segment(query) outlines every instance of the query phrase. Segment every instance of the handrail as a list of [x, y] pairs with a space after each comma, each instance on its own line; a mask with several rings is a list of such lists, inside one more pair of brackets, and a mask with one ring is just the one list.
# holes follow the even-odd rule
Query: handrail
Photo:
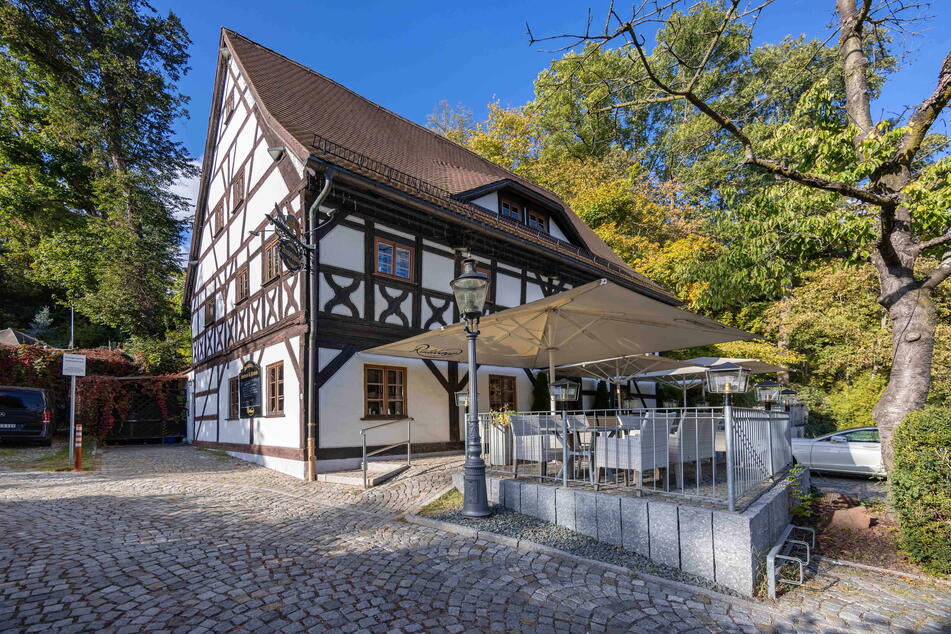
[[[406, 459], [406, 463], [407, 467], [411, 466], [411, 425], [414, 420], [414, 417], [398, 418], [361, 429], [363, 456], [362, 462], [363, 480], [364, 489], [368, 489], [368, 458], [379, 454], [403, 444], [407, 444]], [[367, 432], [376, 429], [404, 421], [406, 422], [406, 439], [378, 449], [368, 453], [367, 448]]]

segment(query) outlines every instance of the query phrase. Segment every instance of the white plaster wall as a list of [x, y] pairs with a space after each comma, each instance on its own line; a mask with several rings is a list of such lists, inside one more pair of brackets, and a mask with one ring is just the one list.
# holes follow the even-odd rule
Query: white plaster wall
[[320, 262], [362, 273], [364, 269], [364, 233], [345, 226], [337, 225], [320, 240]]
[[476, 199], [472, 200], [473, 203], [495, 213], [498, 213], [498, 192], [492, 192]]
[[543, 298], [544, 296], [542, 289], [538, 284], [530, 282], [526, 283], [526, 303], [528, 303]]
[[503, 273], [498, 273], [495, 280], [496, 288], [496, 303], [503, 306], [512, 307], [520, 305], [521, 291], [521, 283], [519, 279]]
[[411, 240], [415, 240], [416, 236], [412, 234], [404, 232], [386, 225], [381, 224], [377, 224], [376, 227], [379, 230], [398, 236]]
[[435, 290], [447, 293], [451, 292], [450, 283], [454, 277], [454, 263], [453, 259], [432, 253], [424, 251], [421, 281], [424, 288]]
[[[407, 371], [407, 389], [408, 415], [415, 419], [411, 426], [413, 443], [444, 442], [449, 441], [447, 395], [444, 389], [421, 360], [399, 358], [357, 353], [346, 362], [320, 390], [320, 447], [359, 447], [363, 441], [359, 430], [385, 421], [379, 420], [360, 421], [364, 414], [364, 364], [405, 367]], [[367, 444], [378, 445], [395, 443], [405, 438], [406, 426], [400, 422], [390, 426], [369, 432]], [[319, 354], [320, 366], [324, 365], [337, 355], [338, 350], [320, 349]], [[445, 364], [436, 363], [445, 376]]]
[[265, 456], [240, 452], [226, 452], [230, 455], [236, 458], [261, 465], [299, 479], [304, 479], [306, 472], [306, 463], [303, 461]]
[[[302, 392], [291, 359], [284, 342], [280, 342], [263, 349], [229, 362], [225, 370], [218, 393], [220, 432], [219, 442], [248, 444], [250, 437], [250, 424], [253, 419], [243, 418], [232, 420], [227, 419], [229, 407], [229, 379], [238, 375], [245, 362], [254, 361], [260, 366], [262, 373], [262, 405], [266, 415], [254, 418], [254, 445], [289, 447], [297, 448], [301, 446], [300, 429], [300, 410], [302, 402]], [[270, 416], [266, 414], [267, 392], [265, 367], [279, 361], [284, 361], [284, 414], [280, 416]], [[300, 356], [299, 339], [295, 337], [289, 340], [290, 347]], [[214, 421], [210, 421], [212, 429], [212, 438], [201, 438], [214, 441]]]
[[571, 242], [567, 237], [558, 224], [556, 220], [552, 218], [549, 223], [549, 233], [554, 236], [566, 242]]

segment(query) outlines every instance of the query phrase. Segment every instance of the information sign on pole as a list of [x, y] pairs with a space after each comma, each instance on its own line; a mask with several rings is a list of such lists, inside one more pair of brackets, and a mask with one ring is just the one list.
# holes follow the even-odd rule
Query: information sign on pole
[[86, 355], [64, 353], [62, 356], [62, 376], [86, 376]]

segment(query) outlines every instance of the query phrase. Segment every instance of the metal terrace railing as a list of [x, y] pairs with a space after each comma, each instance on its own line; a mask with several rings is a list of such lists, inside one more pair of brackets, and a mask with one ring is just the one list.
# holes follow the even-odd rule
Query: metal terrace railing
[[738, 504], [751, 502], [783, 475], [792, 461], [788, 414], [743, 408], [702, 408], [583, 410], [559, 412], [513, 412], [480, 414], [484, 459], [490, 472], [543, 479], [566, 486], [576, 485], [628, 489], [640, 494], [660, 494], [686, 497], [735, 510]]
[[593, 263], [613, 273], [640, 283], [645, 282], [633, 276], [630, 271], [619, 265], [588, 250], [560, 239], [546, 232], [524, 225], [490, 212], [472, 203], [454, 198], [453, 193], [424, 180], [406, 173], [393, 167], [313, 133], [312, 147], [319, 152], [351, 164], [359, 169], [372, 173], [384, 179], [433, 198], [454, 210], [464, 210], [463, 216], [489, 226], [522, 232], [541, 241], [548, 243], [557, 249]]

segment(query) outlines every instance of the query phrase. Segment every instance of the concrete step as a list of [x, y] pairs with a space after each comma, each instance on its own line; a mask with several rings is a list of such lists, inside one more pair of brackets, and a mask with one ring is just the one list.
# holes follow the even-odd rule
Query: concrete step
[[[408, 464], [380, 461], [372, 461], [368, 463], [367, 476], [367, 483], [368, 487], [376, 486], [396, 476], [409, 468]], [[316, 476], [318, 481], [361, 487], [363, 486], [363, 469], [321, 473]]]

